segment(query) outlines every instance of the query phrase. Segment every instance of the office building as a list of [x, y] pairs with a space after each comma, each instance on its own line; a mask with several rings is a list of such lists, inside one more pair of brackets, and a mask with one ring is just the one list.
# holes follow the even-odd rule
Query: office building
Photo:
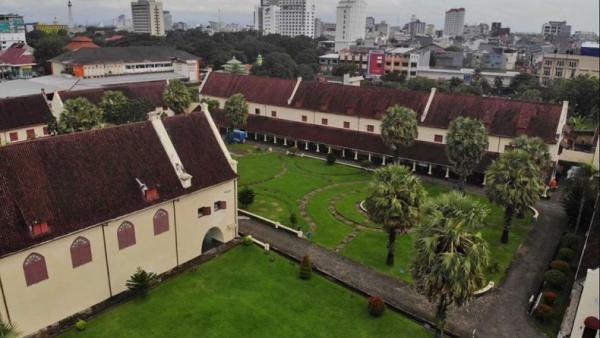
[[358, 39], [364, 39], [366, 27], [366, 15], [367, 5], [365, 0], [340, 0], [337, 7], [336, 22], [336, 43], [335, 50], [338, 51], [342, 49], [347, 48], [355, 44]]
[[136, 2], [131, 2], [133, 27], [134, 32], [139, 33], [145, 33], [154, 36], [165, 36], [165, 25], [163, 13], [163, 4], [154, 0], [139, 0]]
[[568, 26], [566, 21], [549, 21], [542, 26], [542, 34], [546, 35], [565, 35], [569, 36], [571, 32], [571, 27], [569, 24]]
[[542, 68], [540, 74], [540, 80], [542, 85], [547, 85], [554, 79], [560, 78], [565, 79], [572, 78], [581, 75], [588, 75], [596, 78], [600, 77], [599, 62], [599, 58], [594, 56], [588, 56], [565, 54], [544, 54], [542, 62]]
[[315, 5], [307, 0], [261, 0], [260, 5], [256, 10], [257, 16], [257, 23], [258, 29], [263, 35], [276, 34], [293, 37], [302, 35], [310, 37], [315, 37]]
[[165, 30], [168, 31], [172, 30], [173, 25], [172, 16], [170, 12], [171, 11], [163, 11], [163, 15], [164, 21]]
[[25, 32], [25, 26], [23, 16], [16, 14], [12, 14], [0, 14], [0, 33], [12, 33]]
[[465, 15], [465, 8], [454, 8], [447, 11], [445, 15], [444, 36], [455, 37], [462, 36], [464, 27]]
[[416, 20], [410, 22], [406, 25], [406, 29], [411, 36], [420, 35], [424, 35], [426, 32], [426, 23], [421, 21], [417, 19], [414, 19]]

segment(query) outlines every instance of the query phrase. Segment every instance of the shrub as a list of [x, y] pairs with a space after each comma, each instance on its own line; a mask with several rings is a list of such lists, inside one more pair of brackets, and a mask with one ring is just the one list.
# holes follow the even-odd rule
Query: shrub
[[488, 274], [493, 274], [497, 273], [500, 269], [500, 266], [498, 262], [494, 260], [490, 262], [491, 263], [487, 266], [487, 270], [486, 268]]
[[247, 246], [251, 246], [253, 244], [253, 240], [251, 236], [249, 235], [247, 235], [243, 237], [242, 241], [243, 245]]
[[135, 295], [139, 295], [146, 296], [150, 287], [155, 283], [157, 279], [157, 275], [152, 272], [148, 272], [144, 270], [139, 266], [136, 271], [130, 278], [126, 283], [127, 288]]
[[87, 327], [87, 322], [85, 320], [79, 319], [75, 324], [75, 328], [79, 331], [84, 331]]
[[294, 147], [289, 148], [289, 151], [291, 155], [295, 155], [299, 152], [299, 148], [296, 146], [292, 146]]
[[550, 291], [546, 291], [544, 292], [543, 293], [543, 299], [545, 304], [552, 305], [556, 299], [557, 295], [556, 292]]
[[336, 155], [332, 152], [330, 153], [328, 153], [326, 157], [326, 161], [328, 165], [332, 165], [335, 164], [336, 160]]
[[255, 197], [255, 193], [252, 189], [245, 187], [239, 192], [238, 196], [238, 200], [240, 204], [243, 208], [246, 208], [254, 202]]
[[360, 162], [361, 166], [365, 168], [372, 168], [374, 165], [372, 161], [366, 160], [364, 160]]
[[574, 234], [572, 233], [568, 233], [562, 236], [560, 243], [561, 247], [565, 247], [570, 249], [575, 250], [579, 247], [579, 241], [578, 237]]
[[566, 274], [569, 274], [570, 272], [570, 266], [568, 262], [561, 260], [555, 260], [550, 263], [550, 268], [558, 270]]
[[289, 217], [289, 221], [291, 226], [295, 229], [298, 223], [298, 219], [295, 213], [291, 213]]
[[574, 250], [570, 249], [565, 247], [566, 248], [561, 248], [558, 253], [557, 257], [559, 260], [563, 260], [569, 262], [571, 262], [574, 258], [576, 254]]
[[555, 269], [551, 269], [551, 270], [546, 271], [543, 276], [545, 282], [546, 282], [551, 286], [560, 289], [562, 289], [565, 285], [567, 281], [567, 276], [563, 273], [560, 271]]
[[368, 310], [371, 315], [375, 317], [377, 317], [381, 316], [385, 312], [386, 306], [381, 297], [377, 296], [371, 296], [368, 300]]
[[548, 319], [552, 316], [553, 312], [553, 311], [552, 307], [546, 304], [540, 304], [535, 308], [534, 313], [535, 317], [543, 321], [547, 320]]
[[299, 277], [302, 279], [307, 280], [311, 278], [312, 270], [312, 266], [310, 258], [307, 254], [302, 259], [300, 265]]

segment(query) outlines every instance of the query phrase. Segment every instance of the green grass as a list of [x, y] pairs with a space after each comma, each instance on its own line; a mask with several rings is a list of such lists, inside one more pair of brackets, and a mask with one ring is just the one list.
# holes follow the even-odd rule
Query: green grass
[[298, 268], [296, 264], [271, 252], [267, 254], [255, 246], [246, 247], [241, 246], [191, 271], [169, 280], [152, 290], [146, 299], [136, 299], [110, 309], [90, 320], [85, 331], [70, 330], [61, 336], [67, 338], [101, 337], [300, 337], [428, 337], [432, 334], [418, 324], [392, 311], [387, 311], [381, 318], [373, 318], [367, 313], [366, 299], [345, 288], [314, 274], [311, 280], [305, 281], [297, 278]]
[[[351, 233], [353, 226], [346, 224], [335, 217], [329, 208], [333, 208], [345, 218], [368, 227], [377, 228], [381, 226], [372, 223], [367, 216], [357, 208], [356, 204], [365, 199], [369, 193], [368, 183], [371, 178], [371, 173], [358, 169], [337, 164], [329, 165], [322, 161], [277, 153], [258, 153], [239, 157], [240, 186], [250, 185], [257, 195], [255, 203], [248, 210], [288, 225], [291, 212], [297, 215], [299, 228], [311, 232], [311, 241], [328, 248], [333, 248]], [[499, 269], [489, 272], [489, 279], [497, 283], [501, 281], [520, 245], [525, 239], [532, 226], [530, 212], [525, 219], [514, 219], [509, 244], [500, 244], [503, 218], [503, 210], [489, 202], [486, 197], [478, 195], [470, 195], [490, 211], [485, 226], [478, 230], [489, 244], [491, 260]], [[410, 234], [399, 236], [397, 244], [397, 265], [391, 269], [385, 263], [387, 234], [363, 230], [341, 253], [357, 261], [410, 282], [411, 279], [407, 271], [412, 251], [413, 241]], [[299, 207], [303, 197], [318, 189], [324, 189], [310, 198], [307, 205], [307, 214], [318, 225], [314, 233], [308, 225], [308, 221], [301, 216]], [[422, 182], [430, 198], [447, 192], [452, 189], [446, 186]], [[287, 169], [286, 174], [273, 178], [283, 172], [283, 167]]]

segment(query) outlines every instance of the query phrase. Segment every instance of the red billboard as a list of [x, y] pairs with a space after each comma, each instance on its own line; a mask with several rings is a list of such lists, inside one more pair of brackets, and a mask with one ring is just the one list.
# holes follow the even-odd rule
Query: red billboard
[[378, 77], [385, 74], [385, 52], [382, 50], [369, 50], [368, 65], [368, 76]]

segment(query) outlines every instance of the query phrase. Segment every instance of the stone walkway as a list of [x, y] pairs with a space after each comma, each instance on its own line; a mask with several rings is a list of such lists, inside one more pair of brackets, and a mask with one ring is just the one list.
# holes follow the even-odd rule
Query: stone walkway
[[[566, 217], [559, 203], [555, 201], [542, 201], [536, 206], [541, 214], [537, 224], [532, 230], [526, 241], [519, 249], [501, 285], [489, 293], [476, 299], [466, 307], [457, 311], [450, 309], [448, 329], [455, 335], [463, 337], [486, 337], [528, 338], [545, 337], [530, 322], [527, 313], [530, 296], [536, 291], [541, 281], [541, 277], [553, 255], [555, 246], [566, 226]], [[409, 316], [431, 324], [433, 309], [424, 297], [420, 296], [412, 286], [400, 280], [353, 261], [333, 251], [329, 250], [260, 222], [251, 220], [240, 220], [240, 232], [254, 237], [270, 244], [272, 249], [299, 261], [304, 254], [310, 255], [316, 269], [336, 280], [364, 294], [382, 296], [387, 303]]]

